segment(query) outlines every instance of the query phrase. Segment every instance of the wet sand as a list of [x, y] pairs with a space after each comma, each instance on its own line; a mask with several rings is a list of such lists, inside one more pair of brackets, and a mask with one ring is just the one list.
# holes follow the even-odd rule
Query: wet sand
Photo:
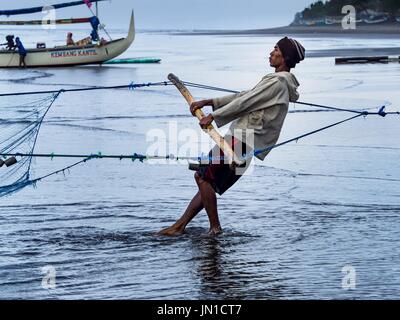
[[379, 39], [393, 39], [392, 46], [380, 47], [368, 46], [370, 47], [360, 46], [355, 43], [350, 48], [336, 48], [316, 50], [307, 50], [306, 57], [344, 57], [367, 56], [400, 56], [400, 48], [398, 40], [400, 40], [400, 23], [398, 24], [370, 25], [359, 25], [356, 30], [343, 30], [340, 25], [332, 26], [290, 26], [265, 29], [243, 30], [209, 30], [187, 31], [174, 31], [173, 35], [193, 35], [206, 36], [210, 35], [219, 36], [270, 37], [275, 37], [291, 36], [301, 38], [345, 38], [370, 40]]

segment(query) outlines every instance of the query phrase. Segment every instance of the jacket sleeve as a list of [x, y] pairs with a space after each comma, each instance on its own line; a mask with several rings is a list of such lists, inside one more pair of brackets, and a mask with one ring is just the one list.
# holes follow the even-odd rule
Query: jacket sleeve
[[237, 98], [247, 93], [249, 91], [243, 91], [238, 93], [227, 95], [222, 97], [216, 98], [213, 99], [213, 111], [214, 111], [226, 105]]
[[288, 91], [284, 84], [276, 78], [265, 81], [250, 91], [245, 92], [243, 95], [237, 96], [234, 98], [227, 104], [222, 107], [218, 108], [212, 114], [218, 127], [224, 126], [226, 124], [251, 112], [267, 108], [275, 105], [281, 101], [282, 96]]

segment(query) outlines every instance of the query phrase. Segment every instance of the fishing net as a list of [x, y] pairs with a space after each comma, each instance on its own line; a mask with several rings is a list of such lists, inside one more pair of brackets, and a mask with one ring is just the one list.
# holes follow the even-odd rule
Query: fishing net
[[[47, 113], [60, 93], [35, 96], [22, 96], [0, 97], [0, 198], [11, 194], [35, 182], [30, 179], [32, 160], [32, 156], [29, 155], [34, 151], [40, 128]], [[18, 156], [18, 154], [23, 154], [23, 156]]]

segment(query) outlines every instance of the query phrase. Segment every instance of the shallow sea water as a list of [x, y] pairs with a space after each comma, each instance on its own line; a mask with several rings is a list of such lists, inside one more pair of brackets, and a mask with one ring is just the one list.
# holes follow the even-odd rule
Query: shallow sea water
[[[218, 201], [220, 217], [224, 233], [217, 237], [207, 236], [208, 220], [204, 211], [191, 223], [184, 236], [173, 238], [154, 236], [156, 231], [171, 224], [184, 210], [197, 189], [192, 174], [185, 163], [160, 164], [113, 160], [93, 160], [66, 173], [52, 177], [9, 197], [0, 199], [0, 298], [5, 299], [377, 299], [400, 298], [400, 255], [398, 250], [400, 205], [400, 181], [399, 154], [400, 117], [371, 117], [355, 120], [272, 151], [264, 162], [257, 161], [251, 174], [245, 176]], [[30, 70], [0, 70], [0, 92], [12, 92], [164, 81], [170, 71], [185, 80], [238, 90], [250, 88], [265, 74], [271, 72], [265, 59], [278, 37], [176, 36], [168, 34], [139, 33], [134, 44], [123, 57], [160, 57], [163, 63], [154, 65], [93, 66], [72, 68]], [[62, 94], [50, 111], [41, 129], [36, 150], [41, 153], [85, 153], [122, 154], [147, 153], [152, 142], [148, 139], [150, 130], [164, 130], [166, 146], [175, 139], [174, 130], [195, 129], [201, 142], [198, 152], [208, 152], [208, 141], [188, 112], [186, 103], [173, 86], [133, 90], [113, 90]], [[299, 90], [302, 101], [356, 109], [378, 110], [384, 104], [389, 111], [400, 109], [400, 63], [335, 66], [333, 57], [318, 57], [318, 51], [349, 48], [400, 46], [399, 41], [380, 39], [307, 38], [299, 39], [314, 57], [304, 61], [294, 71], [301, 84]], [[281, 136], [282, 141], [345, 118], [349, 114], [334, 112], [297, 112], [288, 114]], [[39, 176], [70, 164], [74, 160], [56, 159], [35, 159], [33, 176]], [[49, 290], [42, 287], [44, 266], [53, 266], [56, 271], [56, 288]], [[346, 279], [343, 270], [355, 270], [355, 288], [347, 291], [342, 285]], [[193, 88], [195, 98], [215, 97], [222, 94]], [[51, 34], [52, 40], [63, 40], [64, 34], [59, 31]], [[37, 36], [36, 32], [24, 30], [20, 34], [26, 38]], [[299, 111], [310, 108], [291, 104], [290, 111]], [[177, 155], [183, 142], [178, 140], [178, 149], [166, 151]], [[9, 99], [0, 98], [3, 105], [12, 103]]]

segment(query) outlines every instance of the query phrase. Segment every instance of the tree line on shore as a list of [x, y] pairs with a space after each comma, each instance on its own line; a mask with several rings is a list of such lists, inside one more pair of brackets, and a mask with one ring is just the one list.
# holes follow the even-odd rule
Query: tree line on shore
[[330, 0], [324, 2], [320, 0], [313, 3], [308, 7], [303, 10], [300, 14], [303, 19], [317, 19], [322, 17], [337, 16], [342, 15], [342, 8], [347, 5], [351, 5], [355, 7], [358, 13], [370, 16], [374, 14], [386, 14], [390, 19], [394, 21], [396, 17], [400, 15], [400, 0]]

